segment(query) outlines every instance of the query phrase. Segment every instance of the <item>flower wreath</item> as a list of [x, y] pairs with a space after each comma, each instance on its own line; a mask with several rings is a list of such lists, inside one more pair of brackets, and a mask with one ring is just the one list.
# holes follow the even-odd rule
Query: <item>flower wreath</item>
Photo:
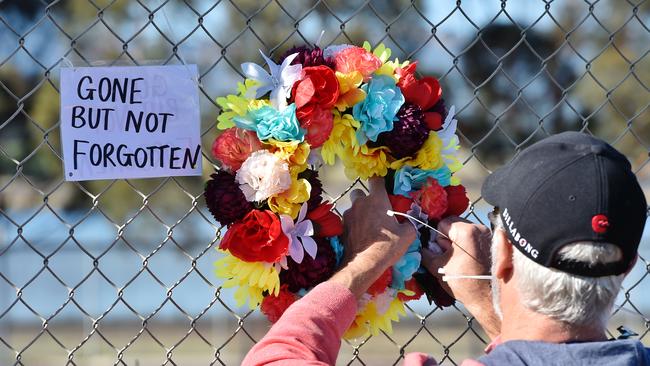
[[[417, 62], [390, 60], [391, 50], [380, 44], [373, 51], [366, 41], [363, 46], [339, 45], [327, 47], [294, 47], [275, 62], [262, 54], [269, 70], [253, 63], [241, 64], [246, 81], [239, 83], [237, 93], [216, 99], [221, 110], [217, 127], [223, 131], [212, 144], [212, 154], [222, 165], [206, 184], [204, 194], [208, 208], [216, 220], [228, 228], [218, 247], [225, 256], [216, 262], [216, 276], [225, 279], [223, 287], [237, 287], [234, 296], [239, 307], [248, 302], [251, 309], [258, 307], [274, 323], [289, 306], [313, 287], [329, 278], [341, 263], [343, 247], [338, 237], [344, 231], [341, 219], [332, 209], [333, 203], [323, 201], [318, 169], [321, 164], [334, 164], [337, 157], [342, 163], [350, 180], [384, 177], [394, 211], [406, 213], [434, 225], [443, 217], [462, 214], [468, 205], [465, 189], [453, 174], [462, 166], [457, 159], [458, 141], [453, 107], [448, 111], [441, 96], [442, 90], [436, 78], [415, 76]], [[449, 306], [454, 302], [433, 277], [420, 268], [420, 250], [423, 244], [436, 250], [435, 233], [418, 224], [419, 235], [402, 258], [375, 282], [364, 297], [355, 320], [344, 336], [350, 338], [392, 331], [391, 322], [405, 315], [404, 303], [425, 294], [439, 306]]]

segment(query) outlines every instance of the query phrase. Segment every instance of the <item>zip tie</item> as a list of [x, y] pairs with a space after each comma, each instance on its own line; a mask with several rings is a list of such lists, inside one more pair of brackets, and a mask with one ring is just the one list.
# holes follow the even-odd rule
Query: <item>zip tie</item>
[[442, 277], [442, 281], [448, 282], [449, 280], [464, 279], [468, 279], [487, 280], [491, 280], [493, 276], [487, 275], [446, 275]]
[[461, 246], [446, 235], [440, 231], [426, 223], [410, 215], [395, 211], [391, 210], [387, 210], [386, 214], [389, 216], [394, 217], [395, 215], [402, 216], [421, 224], [429, 228], [450, 241], [454, 245], [455, 245], [473, 259], [478, 263], [482, 263], [478, 259], [468, 252]]

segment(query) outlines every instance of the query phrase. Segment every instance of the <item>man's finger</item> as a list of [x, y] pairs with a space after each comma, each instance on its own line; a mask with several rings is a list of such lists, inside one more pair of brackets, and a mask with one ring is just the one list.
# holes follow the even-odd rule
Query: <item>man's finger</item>
[[436, 254], [427, 248], [423, 248], [421, 251], [422, 260], [421, 258], [422, 265], [434, 276], [439, 277], [438, 270], [439, 268], [443, 268], [449, 260], [451, 256], [451, 250], [446, 251], [442, 254]]
[[364, 192], [360, 189], [355, 189], [350, 192], [350, 198], [352, 203], [353, 203], [358, 199], [366, 196]]
[[385, 186], [384, 179], [380, 177], [373, 177], [368, 180], [370, 194], [387, 194], [386, 191]]

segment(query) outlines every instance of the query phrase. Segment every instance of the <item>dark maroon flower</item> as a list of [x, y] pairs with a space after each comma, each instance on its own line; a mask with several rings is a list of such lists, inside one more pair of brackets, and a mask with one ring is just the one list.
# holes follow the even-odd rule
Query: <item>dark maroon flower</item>
[[300, 265], [288, 257], [288, 269], [280, 271], [280, 279], [282, 285], [287, 284], [289, 291], [296, 293], [302, 289], [309, 289], [326, 280], [334, 274], [336, 263], [336, 257], [328, 239], [319, 237], [313, 237], [317, 244], [317, 252], [316, 259], [312, 259], [309, 255], [305, 255]]
[[284, 60], [288, 56], [295, 53], [298, 53], [298, 56], [293, 60], [291, 64], [301, 64], [303, 67], [316, 66], [322, 65], [334, 70], [335, 68], [333, 60], [324, 58], [322, 49], [316, 46], [312, 48], [308, 46], [295, 46], [288, 50], [280, 57], [280, 61]]
[[221, 170], [216, 173], [211, 175], [211, 179], [206, 182], [204, 193], [206, 204], [210, 212], [218, 222], [224, 225], [229, 225], [242, 218], [247, 214], [254, 209], [252, 203], [247, 201], [235, 180], [235, 176], [223, 170]]
[[398, 120], [394, 122], [394, 126], [393, 130], [381, 133], [378, 139], [379, 144], [389, 147], [393, 156], [398, 159], [414, 155], [422, 147], [428, 136], [428, 129], [424, 121], [422, 111], [417, 105], [409, 103], [404, 103], [397, 114]]
[[301, 173], [299, 177], [306, 179], [310, 183], [311, 187], [310, 199], [308, 201], [308, 211], [312, 210], [319, 206], [322, 202], [322, 194], [323, 192], [322, 187], [322, 183], [319, 178], [318, 171], [308, 169]]

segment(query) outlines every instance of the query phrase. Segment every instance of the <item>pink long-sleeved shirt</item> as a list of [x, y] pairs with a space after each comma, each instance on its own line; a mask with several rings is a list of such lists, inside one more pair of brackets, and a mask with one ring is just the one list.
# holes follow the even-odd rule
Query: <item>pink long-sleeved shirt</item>
[[[249, 351], [242, 364], [246, 366], [261, 365], [334, 365], [341, 345], [341, 336], [354, 320], [357, 309], [356, 297], [345, 287], [334, 283], [326, 282], [317, 286], [304, 297], [288, 308], [283, 315], [262, 339]], [[423, 353], [410, 353], [405, 356], [403, 366], [410, 366], [421, 365], [430, 366], [438, 365], [436, 361], [431, 357]], [[465, 360], [461, 366], [479, 366], [483, 364], [473, 360]]]

